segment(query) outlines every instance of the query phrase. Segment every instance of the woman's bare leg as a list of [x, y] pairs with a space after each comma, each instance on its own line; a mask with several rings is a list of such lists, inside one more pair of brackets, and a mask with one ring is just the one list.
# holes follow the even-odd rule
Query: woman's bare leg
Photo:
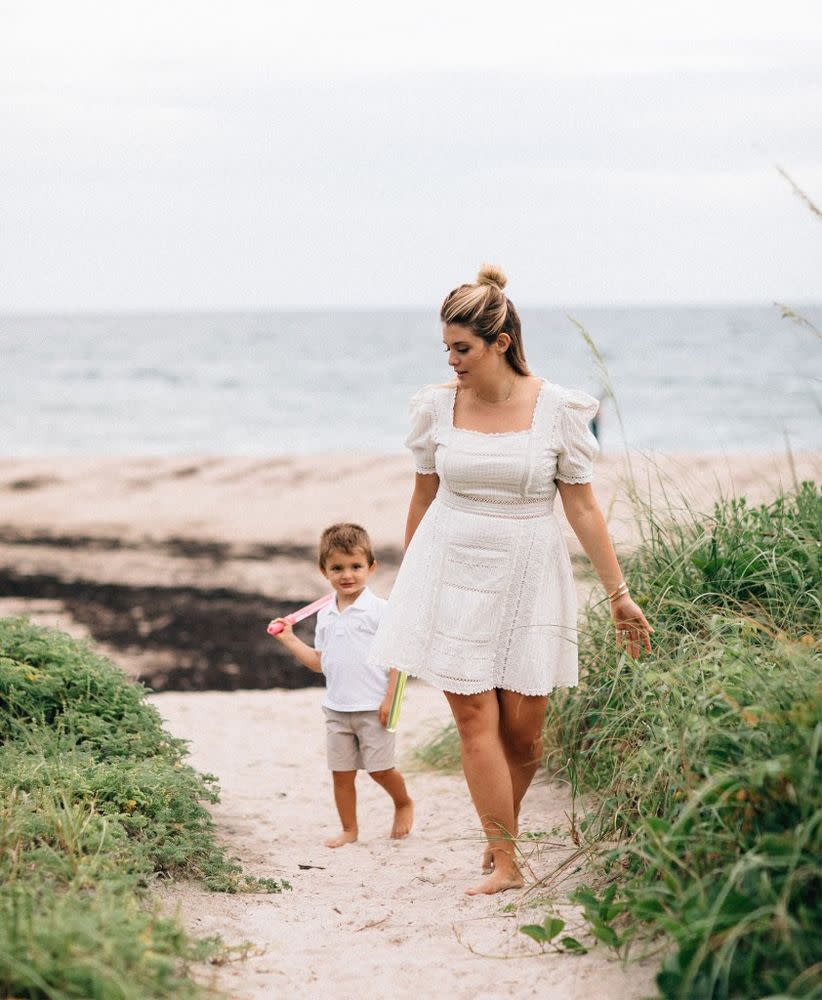
[[[540, 765], [543, 752], [542, 730], [544, 726], [547, 696], [527, 696], [504, 690], [498, 690], [500, 717], [500, 733], [511, 776], [515, 817], [517, 822], [522, 800]], [[513, 831], [518, 834], [518, 824]]]
[[[522, 800], [539, 766], [542, 755], [542, 732], [548, 696], [525, 696], [497, 688], [500, 719], [500, 736], [511, 776], [515, 822], [512, 832], [515, 836], [519, 833], [518, 820]], [[493, 857], [487, 847], [483, 856], [482, 869], [487, 873], [493, 870]]]
[[489, 894], [522, 886], [523, 881], [515, 860], [513, 834], [515, 823], [514, 796], [511, 775], [500, 732], [500, 712], [496, 691], [490, 691], [475, 695], [461, 695], [445, 692], [456, 723], [460, 739], [463, 769], [472, 799], [489, 843], [494, 865], [493, 873], [483, 882], [467, 891], [469, 895], [485, 893]]

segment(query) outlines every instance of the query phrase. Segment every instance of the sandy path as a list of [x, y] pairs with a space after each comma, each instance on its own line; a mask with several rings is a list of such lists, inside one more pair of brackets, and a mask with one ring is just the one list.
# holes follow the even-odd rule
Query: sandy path
[[[219, 933], [227, 943], [253, 942], [259, 953], [201, 975], [238, 1000], [297, 997], [371, 1000], [440, 997], [450, 1000], [494, 1000], [508, 998], [631, 1000], [652, 994], [654, 965], [624, 967], [602, 947], [583, 956], [540, 955], [538, 947], [516, 931], [519, 924], [544, 915], [544, 908], [528, 911], [530, 897], [508, 893], [504, 897], [467, 899], [461, 889], [475, 879], [481, 850], [472, 809], [461, 775], [407, 773], [409, 787], [419, 807], [413, 836], [401, 843], [387, 840], [391, 805], [383, 792], [362, 775], [358, 781], [361, 842], [333, 852], [321, 844], [337, 825], [324, 758], [320, 688], [295, 691], [164, 693], [152, 697], [173, 733], [190, 740], [193, 765], [220, 776], [223, 802], [213, 809], [220, 836], [252, 874], [287, 877], [294, 891], [280, 895], [226, 896], [180, 883], [158, 889], [161, 900], [197, 934]], [[553, 845], [526, 851], [533, 874], [542, 877], [570, 853], [567, 838], [569, 797], [563, 788], [542, 783], [531, 788], [523, 813], [524, 830], [553, 831]], [[416, 684], [409, 688], [398, 740], [401, 759], [423, 736], [449, 719], [441, 694]], [[561, 907], [571, 933], [584, 937], [584, 928], [574, 907]]]

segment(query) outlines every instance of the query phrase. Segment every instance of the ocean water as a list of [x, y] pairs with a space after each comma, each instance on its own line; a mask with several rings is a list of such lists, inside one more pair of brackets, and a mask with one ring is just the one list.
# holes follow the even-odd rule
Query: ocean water
[[[449, 379], [436, 313], [421, 310], [345, 311], [322, 310], [250, 313], [33, 316], [0, 316], [0, 455], [9, 456], [125, 454], [272, 454], [349, 450], [400, 452], [406, 431], [408, 398], [418, 386]], [[588, 330], [602, 355], [621, 417], [611, 399], [604, 401], [599, 432], [604, 451], [628, 446], [646, 450], [733, 452], [819, 449], [822, 445], [822, 341], [810, 331], [782, 316], [775, 307], [730, 307], [580, 308], [569, 313]], [[597, 361], [565, 310], [525, 308], [522, 313], [526, 353], [533, 372], [602, 397], [605, 388]], [[802, 316], [822, 330], [822, 306], [801, 308]]]

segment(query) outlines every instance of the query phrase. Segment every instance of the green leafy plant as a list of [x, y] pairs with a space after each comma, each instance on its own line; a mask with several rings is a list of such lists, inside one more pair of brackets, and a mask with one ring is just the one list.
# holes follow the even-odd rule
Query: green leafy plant
[[567, 923], [560, 917], [547, 916], [542, 924], [527, 924], [519, 927], [519, 931], [532, 939], [542, 946], [544, 950], [547, 945], [554, 951], [578, 954], [586, 954], [587, 950], [578, 940], [570, 936], [565, 936], [556, 941], [558, 936], [564, 929]]
[[553, 700], [549, 709], [549, 766], [571, 760], [568, 775], [590, 805], [580, 829], [596, 862], [596, 882], [575, 892], [595, 938], [625, 954], [659, 948], [665, 955], [657, 983], [665, 1000], [822, 996], [822, 956], [817, 929], [822, 923], [822, 705], [820, 643], [822, 496], [812, 483], [755, 508], [738, 498], [719, 502], [710, 517], [671, 522], [650, 515], [644, 541], [625, 568], [655, 629], [653, 656], [639, 664], [613, 659], [604, 608], [590, 608], [579, 640], [584, 677], [579, 689]]
[[146, 689], [127, 681], [113, 664], [65, 635], [36, 628], [21, 619], [0, 620], [0, 991], [2, 995], [32, 998], [108, 998], [193, 997], [203, 994], [187, 973], [192, 962], [218, 958], [224, 949], [218, 939], [191, 940], [176, 921], [159, 916], [151, 906], [146, 889], [157, 876], [193, 878], [218, 891], [278, 892], [289, 886], [280, 880], [246, 877], [215, 840], [212, 822], [203, 803], [217, 801], [216, 778], [198, 773], [186, 763], [186, 745], [164, 731], [158, 712], [145, 701]]

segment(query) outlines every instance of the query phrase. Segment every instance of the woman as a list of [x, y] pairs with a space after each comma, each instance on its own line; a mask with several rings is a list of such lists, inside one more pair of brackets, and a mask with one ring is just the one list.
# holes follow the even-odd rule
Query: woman
[[460, 285], [447, 296], [442, 307], [443, 339], [456, 383], [423, 388], [412, 398], [412, 430], [406, 442], [415, 456], [417, 474], [406, 527], [406, 553], [369, 658], [423, 679], [444, 691], [458, 728], [464, 774], [488, 842], [483, 866], [489, 876], [467, 894], [494, 893], [523, 885], [514, 852], [520, 805], [542, 757], [541, 734], [549, 691], [577, 684], [576, 598], [569, 556], [551, 508], [558, 490], [566, 516], [608, 593], [618, 641], [633, 656], [650, 647], [648, 622], [629, 594], [590, 483], [597, 444], [588, 426], [599, 405], [593, 398], [531, 375], [525, 360], [519, 316], [503, 291], [507, 280], [499, 267], [483, 266], [476, 283]]

